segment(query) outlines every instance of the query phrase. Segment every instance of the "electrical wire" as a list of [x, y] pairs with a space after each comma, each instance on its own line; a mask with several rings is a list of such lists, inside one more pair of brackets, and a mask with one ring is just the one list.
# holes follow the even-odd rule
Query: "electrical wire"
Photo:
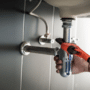
[[46, 29], [46, 34], [44, 36], [47, 38], [49, 34], [49, 31], [47, 22], [44, 20], [46, 19], [44, 19], [40, 16], [34, 13], [33, 13], [40, 5], [42, 1], [43, 0], [40, 0], [38, 4], [36, 6], [29, 14], [36, 17], [40, 19], [45, 23]]

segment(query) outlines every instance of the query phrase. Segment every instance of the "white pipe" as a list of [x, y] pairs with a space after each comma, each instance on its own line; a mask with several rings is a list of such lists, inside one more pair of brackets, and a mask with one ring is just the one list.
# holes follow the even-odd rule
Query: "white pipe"
[[40, 5], [42, 1], [43, 0], [40, 0], [40, 1], [36, 6], [29, 14], [36, 17], [40, 19], [45, 23], [46, 27], [46, 32], [45, 37], [48, 37], [49, 33], [48, 25], [46, 21], [44, 20], [46, 19], [44, 19], [40, 16], [34, 13], [33, 13]]

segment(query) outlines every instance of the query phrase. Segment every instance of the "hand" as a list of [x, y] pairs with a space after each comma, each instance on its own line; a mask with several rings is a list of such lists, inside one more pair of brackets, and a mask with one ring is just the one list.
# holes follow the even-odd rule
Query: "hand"
[[[83, 59], [74, 55], [73, 58], [72, 63], [71, 61], [71, 66], [72, 74], [78, 74], [82, 72], [88, 72], [89, 63], [87, 62]], [[56, 63], [56, 70], [57, 68], [56, 72], [59, 73], [60, 73], [60, 70], [62, 67], [61, 63], [62, 65], [62, 61], [61, 59], [60, 61], [58, 56], [55, 56], [54, 59]]]

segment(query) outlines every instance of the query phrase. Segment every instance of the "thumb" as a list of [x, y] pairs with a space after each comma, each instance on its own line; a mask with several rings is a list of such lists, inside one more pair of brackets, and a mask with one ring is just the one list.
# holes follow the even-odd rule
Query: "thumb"
[[56, 38], [56, 42], [59, 42], [57, 43], [61, 44], [66, 41], [62, 38]]

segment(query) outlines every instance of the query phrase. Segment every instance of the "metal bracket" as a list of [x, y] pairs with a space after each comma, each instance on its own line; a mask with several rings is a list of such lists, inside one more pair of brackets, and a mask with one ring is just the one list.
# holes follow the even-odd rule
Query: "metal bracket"
[[21, 45], [21, 54], [24, 55], [29, 55], [31, 53], [24, 50], [25, 46], [31, 46], [30, 42], [23, 42]]
[[45, 45], [45, 43], [49, 43], [53, 44], [55, 40], [53, 39], [46, 38], [44, 35], [39, 38], [39, 42], [41, 45]]
[[78, 38], [73, 38], [75, 37], [71, 38], [71, 42], [74, 43], [76, 43], [78, 40]]

